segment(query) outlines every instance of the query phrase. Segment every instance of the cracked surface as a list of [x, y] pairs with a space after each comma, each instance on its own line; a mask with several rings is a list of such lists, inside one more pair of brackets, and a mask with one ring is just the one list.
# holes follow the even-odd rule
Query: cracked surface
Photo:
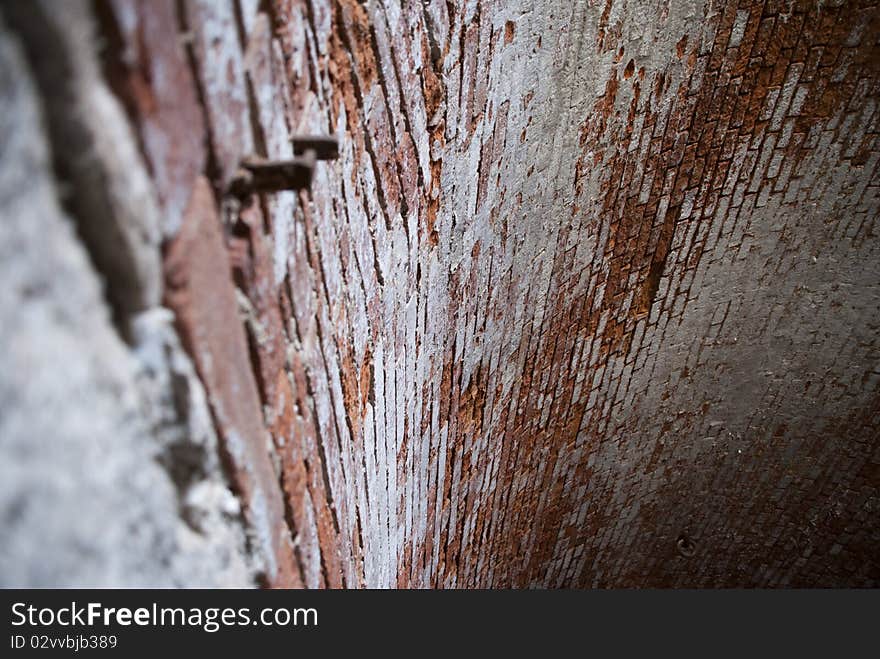
[[[879, 207], [880, 9], [875, 1], [651, 0], [421, 2], [417, 0], [123, 1], [99, 2], [107, 80], [126, 109], [160, 206], [166, 298], [203, 385], [227, 466], [268, 585], [318, 587], [877, 586], [880, 384], [880, 247], [875, 233]], [[243, 156], [290, 157], [290, 134], [336, 134], [341, 159], [318, 164], [310, 194], [278, 193], [232, 207], [220, 194]]]

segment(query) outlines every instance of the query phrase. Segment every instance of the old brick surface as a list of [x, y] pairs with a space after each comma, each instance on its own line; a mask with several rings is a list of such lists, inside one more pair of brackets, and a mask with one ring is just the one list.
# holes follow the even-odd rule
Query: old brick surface
[[158, 197], [164, 208], [163, 234], [168, 238], [178, 231], [194, 180], [203, 173], [206, 165], [206, 131], [190, 67], [187, 61], [185, 36], [181, 34], [174, 0], [151, 2], [114, 0], [98, 4], [103, 36], [106, 41], [104, 58], [109, 81], [126, 105], [138, 127], [141, 145], [151, 170]]
[[166, 255], [166, 305], [175, 312], [179, 331], [186, 347], [193, 357], [204, 385], [232, 475], [232, 481], [243, 501], [245, 516], [251, 527], [256, 553], [262, 561], [267, 583], [274, 586], [293, 586], [301, 584], [299, 571], [295, 563], [278, 480], [269, 456], [269, 436], [265, 427], [254, 375], [249, 358], [243, 323], [238, 315], [229, 259], [223, 241], [219, 219], [210, 187], [205, 178], [198, 178], [195, 183], [178, 236], [169, 244]]
[[[200, 98], [200, 119], [187, 126], [167, 82], [129, 83], [155, 92], [130, 106], [138, 123], [209, 146], [214, 188], [199, 179], [180, 234], [166, 254], [171, 303], [205, 384], [243, 495], [267, 526], [267, 550], [279, 564], [271, 583], [316, 586], [627, 586], [876, 585], [880, 472], [878, 360], [880, 133], [880, 8], [871, 0], [829, 2], [740, 0], [441, 3], [414, 1], [280, 0], [262, 3], [181, 2], [194, 70], [174, 79], [194, 87], [179, 98]], [[242, 155], [289, 156], [290, 134], [327, 132], [341, 139], [340, 161], [319, 164], [311, 192], [257, 198], [221, 227], [218, 193]], [[181, 54], [151, 49], [151, 31], [169, 9], [146, 5], [124, 22], [127, 43], [142, 43], [147, 63], [179, 61]], [[202, 157], [197, 145], [184, 166], [145, 141], [159, 189], [178, 199], [176, 167], [188, 173]]]

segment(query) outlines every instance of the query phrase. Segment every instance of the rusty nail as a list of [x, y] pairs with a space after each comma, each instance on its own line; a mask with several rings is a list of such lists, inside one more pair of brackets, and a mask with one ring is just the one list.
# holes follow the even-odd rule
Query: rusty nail
[[338, 158], [338, 141], [335, 137], [329, 136], [300, 136], [292, 136], [292, 142], [295, 155], [305, 155], [310, 151], [314, 151], [317, 160], [332, 160]]
[[229, 184], [229, 193], [238, 197], [244, 197], [253, 193], [268, 193], [289, 190], [302, 190], [310, 187], [317, 160], [330, 160], [338, 157], [338, 143], [336, 138], [327, 136], [299, 136], [292, 138], [295, 158], [284, 160], [270, 160], [252, 156], [242, 160], [239, 170]]

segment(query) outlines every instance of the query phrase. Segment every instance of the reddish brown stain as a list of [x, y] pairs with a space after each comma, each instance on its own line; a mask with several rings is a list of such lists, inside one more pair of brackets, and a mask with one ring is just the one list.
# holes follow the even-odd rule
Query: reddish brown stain
[[[340, 104], [347, 116], [343, 142], [354, 158], [343, 186], [300, 197], [290, 275], [279, 292], [267, 284], [271, 262], [262, 236], [264, 204], [244, 212], [217, 259], [229, 258], [233, 278], [269, 331], [270, 340], [249, 350], [241, 336], [230, 343], [266, 409], [291, 529], [315, 527], [321, 573], [310, 580], [330, 587], [363, 583], [370, 511], [333, 497], [334, 475], [353, 489], [362, 471], [368, 404], [378, 414], [395, 414], [384, 467], [400, 484], [387, 526], [397, 539], [409, 508], [417, 507], [410, 523], [427, 525], [424, 539], [410, 533], [392, 550], [399, 559], [393, 581], [402, 585], [531, 585], [561, 574], [554, 561], [576, 551], [587, 555], [581, 570], [564, 575], [568, 585], [675, 585], [694, 577], [675, 540], [686, 530], [700, 552], [723, 554], [728, 539], [715, 530], [672, 529], [690, 502], [710, 498], [736, 515], [780, 516], [790, 525], [817, 506], [797, 500], [778, 511], [770, 502], [742, 511], [734, 498], [682, 474], [689, 466], [668, 445], [704, 440], [694, 435], [719, 407], [715, 399], [696, 403], [657, 421], [655, 444], [632, 446], [641, 399], [626, 392], [634, 380], [620, 371], [638, 369], [646, 351], [665, 344], [657, 318], [667, 320], [692, 303], [689, 280], [711, 252], [710, 240], [729, 218], [712, 219], [721, 202], [732, 206], [731, 214], [752, 212], [761, 190], [784, 199], [820, 135], [855, 167], [867, 166], [878, 148], [875, 124], [846, 134], [855, 112], [876, 97], [878, 46], [867, 36], [878, 32], [875, 2], [816, 10], [813, 3], [725, 2], [704, 34], [687, 35], [653, 60], [651, 72], [624, 57], [622, 24], [611, 22], [612, 0], [606, 1], [598, 23], [597, 49], [603, 66], [613, 65], [603, 90], [578, 129], [580, 155], [572, 165], [571, 227], [563, 225], [555, 245], [546, 246], [553, 267], [548, 290], [517, 279], [506, 259], [529, 216], [531, 197], [512, 181], [498, 191], [508, 156], [508, 104], [490, 96], [486, 105], [488, 61], [493, 43], [512, 43], [516, 29], [511, 21], [493, 33], [490, 14], [431, 35], [455, 42], [461, 62], [443, 73], [433, 61], [420, 7], [404, 9], [400, 26], [384, 15], [393, 34], [388, 55], [381, 54], [369, 6], [351, 0], [314, 5], [307, 31], [322, 25], [321, 8], [331, 10], [326, 55], [310, 53], [289, 107], [284, 106], [290, 127], [320, 84], [334, 129]], [[440, 156], [446, 146], [445, 106], [454, 108], [464, 135], [446, 151], [454, 153], [470, 139], [481, 139], [477, 205], [489, 223], [462, 246], [458, 226], [450, 234]], [[774, 420], [750, 447], [767, 458], [770, 482], [788, 475], [806, 491], [812, 465], [807, 458], [786, 467], [775, 446], [797, 429], [791, 420]], [[762, 556], [781, 561], [781, 549], [764, 549], [758, 532], [738, 546], [745, 567], [699, 564], [703, 578], [726, 583], [760, 574]], [[465, 374], [462, 355], [481, 347], [487, 319], [512, 346], [501, 361], [523, 365], [513, 374], [514, 389], [500, 386], [499, 365], [485, 358]], [[186, 306], [174, 296], [189, 283], [188, 257], [176, 246], [167, 259], [169, 305], [180, 310], [181, 331], [194, 355], [198, 337]], [[405, 208], [418, 224], [400, 252], [416, 256], [379, 285], [379, 259], [389, 259], [390, 217]], [[425, 264], [450, 252], [463, 256], [459, 269], [442, 282], [449, 307], [425, 313]], [[710, 439], [723, 447], [701, 459], [699, 471], [722, 478], [737, 441], [721, 434]], [[834, 419], [822, 432], [868, 436], [877, 407], [853, 418]], [[299, 44], [284, 29], [293, 4], [274, 3], [285, 56], [292, 59]], [[688, 364], [674, 374], [690, 386], [703, 371], [724, 374], [729, 364]], [[523, 296], [524, 309], [543, 308], [543, 322], [504, 325]], [[429, 337], [442, 343], [428, 356], [428, 377], [407, 380]], [[350, 331], [363, 304], [368, 345], [358, 359]], [[534, 104], [535, 128], [511, 127], [513, 143], [537, 139], [543, 109]], [[878, 471], [866, 464], [855, 471], [854, 489], [877, 486]], [[306, 574], [309, 558], [303, 545], [289, 558], [290, 574]], [[814, 522], [828, 533], [845, 534], [846, 525], [829, 512]], [[656, 398], [670, 405], [676, 400], [676, 382], [655, 381]], [[825, 483], [815, 497], [863, 503]], [[577, 255], [576, 237], [596, 239], [593, 261]], [[634, 462], [651, 493], [633, 501], [639, 480], [623, 467]], [[739, 44], [730, 47], [737, 11], [749, 11]], [[138, 115], [153, 116], [147, 93], [133, 92]], [[210, 391], [225, 400], [228, 383], [204, 375]], [[419, 329], [414, 345], [405, 331], [411, 302]], [[235, 327], [235, 302], [211, 297]], [[430, 156], [415, 156], [417, 137], [437, 145]], [[225, 359], [229, 346], [219, 340], [208, 345], [215, 359]], [[459, 96], [449, 99], [443, 82], [458, 74]], [[428, 123], [428, 135], [409, 135], [422, 113]], [[376, 191], [365, 192], [361, 167], [375, 180]], [[420, 71], [411, 70], [411, 49], [421, 50]], [[318, 403], [332, 402], [328, 419], [318, 419]], [[522, 168], [539, 182], [543, 163]], [[748, 188], [733, 209], [730, 188]], [[817, 376], [803, 390], [832, 386]], [[486, 309], [490, 291], [505, 301]], [[612, 455], [610, 470], [591, 458]], [[533, 100], [534, 90], [522, 95], [522, 110]], [[439, 321], [449, 336], [429, 334]], [[424, 450], [430, 474], [419, 474]], [[372, 401], [381, 383], [386, 400]]]
[[676, 44], [676, 55], [680, 60], [684, 55], [687, 47], [689, 35], [685, 34]]
[[286, 587], [303, 585], [290, 545], [290, 530], [286, 522], [285, 507], [266, 448], [266, 430], [243, 327], [239, 319], [230, 270], [212, 190], [205, 178], [196, 181], [179, 236], [167, 246], [165, 258], [166, 276], [165, 304], [175, 312], [178, 330], [206, 388], [234, 486], [243, 499], [246, 518], [265, 535], [263, 548], [270, 572], [264, 576], [268, 585]]

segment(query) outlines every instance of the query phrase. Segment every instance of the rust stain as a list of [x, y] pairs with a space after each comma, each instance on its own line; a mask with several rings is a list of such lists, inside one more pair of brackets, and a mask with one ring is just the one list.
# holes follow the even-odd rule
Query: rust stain
[[505, 23], [504, 36], [504, 44], [510, 44], [513, 40], [515, 32], [515, 23], [512, 21], [508, 21]]
[[689, 36], [688, 34], [684, 34], [681, 38], [676, 44], [676, 54], [679, 60], [684, 56], [687, 47]]

